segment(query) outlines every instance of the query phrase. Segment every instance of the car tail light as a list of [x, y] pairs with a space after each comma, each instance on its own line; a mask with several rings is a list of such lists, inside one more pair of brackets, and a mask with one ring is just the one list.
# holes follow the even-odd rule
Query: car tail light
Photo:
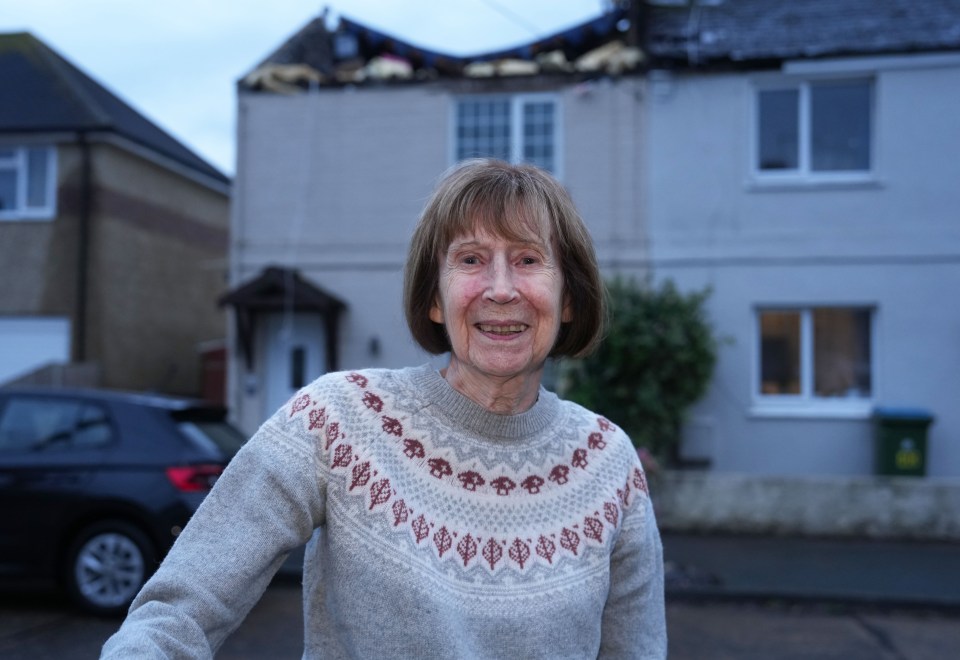
[[197, 465], [168, 467], [166, 471], [167, 477], [176, 488], [183, 492], [205, 492], [210, 490], [225, 468], [221, 465], [207, 464], [209, 465]]

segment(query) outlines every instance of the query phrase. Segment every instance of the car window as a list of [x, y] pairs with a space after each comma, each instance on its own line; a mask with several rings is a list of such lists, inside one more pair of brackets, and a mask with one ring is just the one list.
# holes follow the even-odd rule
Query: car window
[[109, 441], [112, 433], [105, 411], [98, 406], [71, 399], [59, 399], [36, 397], [22, 397], [12, 396], [0, 412], [0, 450], [20, 450], [27, 449], [66, 448], [77, 446], [99, 446]]
[[73, 437], [73, 444], [77, 446], [98, 446], [108, 443], [112, 437], [112, 427], [106, 413], [100, 406], [85, 404], [81, 410], [79, 418]]

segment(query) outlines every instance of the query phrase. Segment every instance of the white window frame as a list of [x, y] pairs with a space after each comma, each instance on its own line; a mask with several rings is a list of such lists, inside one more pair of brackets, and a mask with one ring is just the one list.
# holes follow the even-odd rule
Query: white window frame
[[[750, 410], [751, 415], [761, 417], [818, 417], [864, 419], [870, 417], [878, 397], [878, 310], [876, 305], [860, 303], [841, 304], [832, 303], [828, 304], [776, 305], [756, 305], [753, 310], [752, 358], [750, 384], [753, 404]], [[814, 375], [813, 310], [824, 308], [869, 311], [871, 393], [869, 397], [818, 397], [813, 392]], [[762, 342], [761, 315], [765, 312], [795, 312], [800, 314], [800, 376], [801, 390], [799, 394], [763, 394], [761, 390]]]
[[562, 180], [563, 147], [562, 142], [563, 129], [562, 105], [559, 95], [554, 93], [525, 93], [521, 94], [475, 94], [454, 96], [450, 108], [450, 154], [449, 159], [452, 165], [459, 162], [458, 153], [458, 104], [463, 101], [510, 101], [510, 163], [518, 163], [523, 162], [524, 137], [523, 132], [523, 111], [526, 104], [550, 102], [553, 107], [554, 126], [553, 130], [554, 162], [552, 173], [557, 179]]
[[[803, 77], [781, 76], [756, 78], [753, 82], [751, 95], [749, 167], [753, 181], [760, 184], [805, 183], [867, 183], [876, 181], [876, 164], [877, 154], [876, 143], [877, 127], [876, 114], [877, 80], [875, 76], [860, 71], [844, 75], [807, 76]], [[871, 92], [870, 106], [868, 110], [870, 121], [869, 150], [869, 167], [863, 170], [831, 171], [817, 171], [812, 169], [812, 99], [811, 88], [819, 84], [831, 82], [862, 82], [868, 84]], [[797, 90], [799, 109], [798, 116], [799, 127], [798, 136], [798, 164], [796, 169], [784, 170], [764, 170], [759, 167], [760, 115], [759, 108], [761, 91]]]
[[[8, 170], [14, 168], [17, 172], [17, 186], [16, 193], [18, 204], [15, 208], [7, 209], [0, 209], [0, 221], [23, 220], [51, 220], [56, 216], [57, 151], [53, 146], [35, 145], [6, 145], [0, 144], [0, 151], [13, 151], [13, 155], [9, 157], [0, 156], [0, 169]], [[32, 149], [43, 149], [47, 151], [46, 175], [43, 206], [27, 207], [27, 191], [28, 173], [27, 152]]]

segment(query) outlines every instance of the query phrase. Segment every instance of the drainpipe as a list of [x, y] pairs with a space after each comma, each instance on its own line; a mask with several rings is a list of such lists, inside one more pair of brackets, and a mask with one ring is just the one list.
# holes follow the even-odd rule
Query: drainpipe
[[86, 131], [80, 131], [77, 137], [77, 142], [80, 148], [81, 162], [78, 219], [76, 286], [74, 318], [75, 327], [74, 334], [74, 362], [81, 363], [87, 360], [88, 279], [89, 273], [90, 232], [93, 194], [92, 187], [92, 167], [90, 147]]
[[[640, 48], [645, 51], [646, 44], [643, 41], [643, 31], [646, 27], [641, 25], [643, 8], [641, 4], [643, 0], [629, 0], [628, 4], [627, 15], [629, 23], [627, 34], [627, 46]], [[648, 53], [644, 52], [645, 56]]]

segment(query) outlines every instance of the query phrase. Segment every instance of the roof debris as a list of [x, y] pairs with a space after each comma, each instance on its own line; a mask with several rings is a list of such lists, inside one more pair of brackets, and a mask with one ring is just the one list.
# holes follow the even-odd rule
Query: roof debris
[[367, 65], [362, 69], [363, 75], [361, 79], [382, 80], [408, 80], [413, 78], [414, 74], [414, 70], [412, 64], [408, 61], [402, 58], [387, 54], [374, 57], [368, 61]]
[[574, 66], [568, 60], [563, 50], [558, 49], [547, 52], [541, 53], [536, 56], [536, 61], [539, 66], [542, 73], [569, 73], [574, 70]]
[[575, 63], [576, 70], [583, 72], [602, 72], [612, 75], [618, 75], [635, 68], [643, 62], [644, 56], [639, 48], [626, 46], [622, 41], [615, 40], [601, 46], [581, 56]]
[[492, 61], [477, 61], [467, 64], [464, 70], [464, 75], [468, 77], [483, 77], [529, 75], [534, 75], [540, 72], [540, 67], [536, 62], [520, 59], [506, 58]]
[[303, 88], [311, 83], [320, 84], [323, 80], [323, 76], [313, 68], [305, 64], [264, 64], [243, 78], [243, 84], [248, 87], [283, 94], [293, 94], [301, 92]]

